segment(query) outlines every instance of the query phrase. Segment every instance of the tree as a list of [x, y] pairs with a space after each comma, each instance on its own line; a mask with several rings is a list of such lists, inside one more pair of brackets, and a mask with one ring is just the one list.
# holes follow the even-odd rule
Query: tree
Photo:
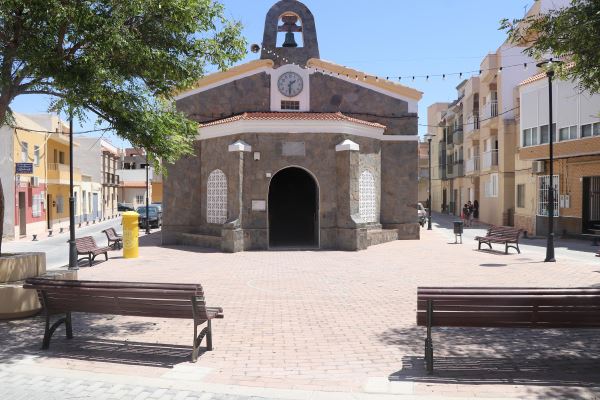
[[[106, 122], [120, 135], [137, 147], [141, 147], [168, 163], [193, 152], [192, 143], [197, 131], [196, 124], [174, 109], [171, 94], [188, 87], [204, 75], [211, 64], [222, 70], [244, 57], [246, 44], [241, 35], [241, 23], [224, 18], [224, 7], [218, 2], [209, 0], [1, 0], [0, 8], [0, 124], [12, 123], [10, 105], [17, 96], [36, 94], [53, 96], [49, 111], [71, 111], [81, 120], [93, 115]], [[0, 221], [0, 247], [1, 245], [3, 217]], [[4, 211], [3, 201], [0, 201], [0, 218]], [[4, 196], [0, 186], [0, 200]]]
[[600, 37], [600, 2], [596, 0], [572, 0], [569, 7], [549, 11], [548, 13], [528, 16], [522, 19], [506, 20], [501, 20], [501, 28], [507, 31], [512, 42], [525, 45], [527, 54], [537, 59], [545, 59], [549, 53], [556, 58], [570, 62], [558, 67], [557, 72], [561, 78], [568, 79], [578, 82], [581, 88], [594, 93], [600, 92]]

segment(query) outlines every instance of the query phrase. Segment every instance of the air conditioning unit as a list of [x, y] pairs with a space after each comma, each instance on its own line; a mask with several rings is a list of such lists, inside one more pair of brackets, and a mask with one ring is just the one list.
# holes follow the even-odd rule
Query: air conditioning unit
[[541, 174], [545, 173], [545, 162], [543, 161], [533, 161], [532, 166], [532, 172], [535, 174]]
[[30, 183], [31, 187], [39, 187], [39, 177], [35, 176], [32, 176], [30, 179]]

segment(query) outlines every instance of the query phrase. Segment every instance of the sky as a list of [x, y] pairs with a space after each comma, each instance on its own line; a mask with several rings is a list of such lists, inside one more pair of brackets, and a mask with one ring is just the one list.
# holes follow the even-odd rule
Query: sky
[[[368, 0], [303, 0], [315, 17], [321, 58], [378, 76], [403, 76], [401, 83], [424, 92], [423, 98], [419, 104], [419, 124], [427, 125], [427, 107], [436, 102], [451, 101], [456, 98], [456, 87], [460, 82], [458, 75], [444, 79], [440, 77], [428, 79], [418, 78], [412, 81], [411, 75], [439, 75], [449, 73], [478, 70], [481, 61], [485, 55], [496, 50], [506, 38], [505, 32], [499, 30], [500, 20], [504, 18], [521, 18], [535, 0]], [[265, 15], [276, 0], [219, 0], [225, 5], [227, 18], [241, 21], [244, 27], [243, 33], [249, 44], [262, 42]], [[21, 96], [12, 103], [13, 110], [24, 113], [46, 113], [50, 99], [44, 96]], [[93, 129], [95, 118], [91, 117], [88, 122], [75, 123], [75, 131]], [[126, 146], [125, 142], [113, 133], [105, 133], [104, 137], [117, 146]], [[257, 59], [259, 55], [250, 52], [242, 63]], [[427, 133], [427, 127], [419, 126], [420, 135]]]

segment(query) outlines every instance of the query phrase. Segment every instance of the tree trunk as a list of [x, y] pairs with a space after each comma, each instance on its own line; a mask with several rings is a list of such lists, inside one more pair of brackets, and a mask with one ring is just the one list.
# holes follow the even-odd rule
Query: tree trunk
[[4, 195], [3, 191], [2, 182], [0, 178], [0, 258], [2, 255], [2, 241], [3, 235], [4, 215], [4, 207], [5, 209], [4, 200]]

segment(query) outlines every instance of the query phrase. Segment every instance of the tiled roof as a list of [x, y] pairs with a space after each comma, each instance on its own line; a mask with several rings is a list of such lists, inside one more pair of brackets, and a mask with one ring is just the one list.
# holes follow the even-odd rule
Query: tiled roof
[[546, 73], [544, 72], [532, 76], [523, 81], [519, 84], [519, 86], [526, 85], [540, 80], [546, 77]]
[[255, 112], [253, 113], [245, 113], [231, 117], [215, 121], [201, 125], [201, 128], [224, 124], [239, 121], [296, 121], [300, 120], [305, 121], [343, 121], [355, 123], [372, 127], [385, 128], [385, 126], [378, 123], [370, 122], [347, 116], [339, 112], [337, 113], [324, 113], [302, 112]]

